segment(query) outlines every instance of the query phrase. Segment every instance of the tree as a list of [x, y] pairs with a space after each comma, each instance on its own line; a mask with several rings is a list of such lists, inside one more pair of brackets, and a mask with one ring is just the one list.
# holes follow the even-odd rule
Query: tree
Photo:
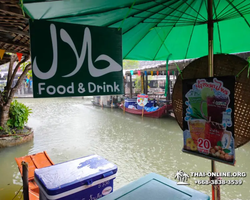
[[135, 69], [139, 68], [139, 61], [133, 60], [123, 60], [123, 68], [124, 70], [129, 69]]
[[[7, 78], [6, 86], [5, 86], [3, 91], [0, 91], [0, 125], [1, 127], [5, 126], [7, 121], [9, 118], [9, 112], [11, 103], [13, 99], [14, 95], [19, 88], [29, 70], [31, 70], [31, 63], [26, 61], [30, 60], [28, 56], [24, 56], [22, 60], [18, 62], [15, 68], [13, 70], [14, 64], [17, 60], [18, 61], [16, 54], [12, 54], [11, 56], [11, 60], [10, 60]], [[23, 71], [13, 88], [12, 86], [13, 82], [16, 74], [19, 68], [23, 63]]]

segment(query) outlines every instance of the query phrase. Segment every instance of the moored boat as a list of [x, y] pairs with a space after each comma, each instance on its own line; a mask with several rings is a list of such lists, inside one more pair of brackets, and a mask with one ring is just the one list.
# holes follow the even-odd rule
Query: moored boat
[[118, 103], [118, 98], [111, 96], [95, 96], [94, 96], [92, 101], [91, 99], [92, 104], [95, 106], [107, 108], [118, 108], [117, 101]]
[[119, 106], [122, 110], [126, 109], [125, 110], [125, 112], [132, 114], [138, 115], [142, 115], [142, 111], [143, 112], [143, 116], [148, 117], [155, 118], [159, 118], [167, 116], [169, 114], [169, 110], [173, 109], [171, 104], [169, 105], [164, 105], [156, 110], [151, 112], [147, 112], [145, 109], [144, 111], [137, 109], [126, 108], [126, 106], [124, 109], [124, 105], [122, 104], [120, 104]]
[[95, 106], [107, 108], [118, 108], [118, 105], [116, 104], [109, 104], [111, 105], [102, 104], [98, 103], [93, 100], [91, 100], [92, 104]]

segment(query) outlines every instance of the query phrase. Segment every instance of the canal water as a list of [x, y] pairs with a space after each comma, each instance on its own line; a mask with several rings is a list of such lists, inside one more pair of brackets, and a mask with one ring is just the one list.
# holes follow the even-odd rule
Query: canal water
[[[36, 153], [43, 151], [47, 151], [54, 163], [58, 163], [85, 156], [92, 154], [97, 154], [104, 157], [118, 166], [118, 170], [117, 177], [114, 182], [115, 190], [149, 173], [154, 172], [173, 180], [177, 171], [182, 170], [190, 175], [190, 172], [208, 172], [210, 169], [211, 162], [206, 159], [186, 154], [181, 151], [183, 142], [181, 129], [173, 118], [158, 119], [144, 118], [125, 113], [117, 109], [104, 109], [92, 106], [90, 101], [79, 98], [61, 98], [39, 99], [28, 98], [18, 100], [31, 108], [33, 112], [29, 120], [28, 125], [34, 129], [34, 140], [25, 144], [10, 148], [0, 149], [0, 200], [11, 200], [20, 188], [22, 184], [21, 178], [16, 164], [14, 158]], [[221, 186], [221, 198], [227, 200], [250, 200], [250, 142], [236, 151], [236, 164], [234, 167], [228, 165], [217, 163], [217, 170], [221, 172], [246, 172], [249, 176], [242, 178], [234, 178], [234, 180], [243, 179], [243, 185], [233, 186], [231, 185]], [[211, 196], [211, 186], [201, 185], [196, 185], [194, 180], [208, 180], [208, 177], [200, 178], [191, 177], [188, 182], [190, 183], [190, 187], [205, 193]]]

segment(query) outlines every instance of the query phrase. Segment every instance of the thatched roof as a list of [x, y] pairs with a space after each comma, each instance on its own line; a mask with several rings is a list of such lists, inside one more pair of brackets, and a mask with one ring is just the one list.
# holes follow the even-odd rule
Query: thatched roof
[[[29, 34], [29, 24], [28, 17], [23, 15], [22, 9], [20, 8], [19, 4], [19, 0], [0, 0], [0, 49], [4, 49], [7, 53], [18, 53], [16, 52], [22, 53], [25, 55], [29, 54], [30, 39]], [[0, 58], [0, 65], [9, 62], [9, 56], [5, 54], [2, 60]]]

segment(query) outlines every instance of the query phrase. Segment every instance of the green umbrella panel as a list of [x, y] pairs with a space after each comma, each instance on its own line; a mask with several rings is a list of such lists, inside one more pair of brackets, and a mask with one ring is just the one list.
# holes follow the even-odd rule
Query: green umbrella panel
[[[93, 1], [81, 0], [53, 0], [49, 1], [43, 0], [23, 0], [23, 9], [31, 18], [43, 20], [52, 20], [69, 23], [122, 28], [123, 36], [123, 59], [144, 60], [166, 60], [171, 53], [171, 60], [195, 58], [201, 57], [208, 54], [207, 6], [207, 0], [158, 0], [154, 1], [146, 0], [97, 0]], [[214, 53], [237, 53], [250, 51], [250, 2], [243, 0], [213, 0], [213, 7], [214, 37]]]

